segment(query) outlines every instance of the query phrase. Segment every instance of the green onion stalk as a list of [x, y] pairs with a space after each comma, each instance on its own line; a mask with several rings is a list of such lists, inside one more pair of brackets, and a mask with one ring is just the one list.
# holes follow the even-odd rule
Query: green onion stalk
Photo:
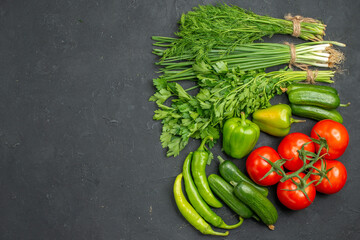
[[[322, 41], [318, 42], [308, 42], [295, 45], [287, 43], [282, 44], [276, 43], [256, 43], [244, 44], [234, 47], [232, 51], [228, 52], [227, 48], [222, 46], [215, 47], [209, 51], [208, 60], [196, 60], [196, 56], [189, 52], [184, 52], [184, 54], [179, 56], [167, 57], [156, 64], [162, 66], [160, 70], [163, 78], [170, 81], [187, 80], [196, 80], [199, 73], [205, 73], [211, 71], [208, 63], [213, 64], [220, 61], [225, 62], [230, 70], [234, 68], [244, 71], [263, 69], [279, 65], [286, 64], [304, 69], [310, 66], [331, 68], [336, 67], [342, 62], [344, 58], [342, 53], [334, 49], [333, 45], [345, 47], [345, 44], [333, 41]], [[153, 53], [162, 57], [166, 50], [162, 49], [154, 49]]]
[[158, 41], [157, 45], [168, 48], [164, 54], [164, 58], [181, 55], [185, 52], [191, 52], [201, 58], [206, 56], [208, 51], [215, 47], [221, 46], [225, 46], [228, 50], [239, 44], [251, 43], [266, 36], [270, 37], [276, 34], [288, 34], [308, 41], [322, 41], [325, 34], [326, 25], [316, 19], [287, 15], [284, 20], [267, 16], [262, 16], [234, 5], [220, 4], [214, 5], [201, 5], [182, 15], [179, 24], [179, 31], [176, 33], [177, 39], [156, 36], [152, 39]]
[[[292, 82], [307, 81], [311, 74], [315, 82], [333, 83], [331, 79], [334, 75], [334, 71], [317, 71], [314, 76], [308, 71], [298, 71], [288, 70], [276, 71], [267, 73], [262, 70], [257, 70], [244, 72], [234, 70], [230, 72], [222, 71], [219, 67], [218, 72], [213, 72], [199, 76], [198, 83], [199, 91], [195, 94], [191, 94], [184, 89], [181, 85], [176, 82], [156, 81], [157, 92], [148, 100], [157, 102], [158, 108], [154, 113], [153, 119], [162, 121], [162, 132], [160, 138], [163, 148], [168, 148], [167, 156], [177, 156], [180, 152], [187, 145], [190, 138], [201, 139], [211, 136], [215, 139], [211, 144], [214, 144], [219, 137], [223, 122], [228, 118], [240, 116], [243, 111], [247, 116], [259, 109], [265, 108], [270, 106], [270, 101], [275, 95], [279, 95], [283, 93], [282, 89], [288, 87]], [[226, 69], [226, 63], [221, 66]]]

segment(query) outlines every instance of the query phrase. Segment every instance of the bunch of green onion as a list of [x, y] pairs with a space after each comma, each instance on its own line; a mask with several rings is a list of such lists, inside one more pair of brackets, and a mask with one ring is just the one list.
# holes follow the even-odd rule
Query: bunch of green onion
[[[198, 73], [208, 70], [203, 68], [205, 62], [216, 63], [214, 62], [222, 61], [226, 63], [229, 69], [233, 68], [237, 68], [243, 71], [262, 69], [284, 64], [289, 64], [300, 67], [308, 66], [323, 67], [336, 67], [343, 59], [343, 54], [332, 47], [334, 45], [344, 47], [345, 44], [333, 41], [322, 41], [318, 42], [308, 42], [296, 45], [273, 43], [254, 43], [237, 45], [229, 52], [227, 48], [219, 46], [214, 48], [209, 51], [207, 60], [197, 60], [195, 55], [190, 52], [186, 52], [182, 55], [163, 58], [157, 64], [161, 66], [160, 72], [164, 75], [160, 76], [170, 81], [185, 80], [195, 80]], [[162, 49], [154, 49], [153, 53], [161, 57], [166, 50]], [[162, 41], [162, 37], [157, 37], [158, 42], [155, 45]], [[291, 51], [293, 46], [294, 52]]]

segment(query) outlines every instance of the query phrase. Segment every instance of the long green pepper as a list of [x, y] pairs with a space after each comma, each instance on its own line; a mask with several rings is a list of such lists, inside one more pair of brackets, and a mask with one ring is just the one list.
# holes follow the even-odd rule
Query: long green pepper
[[240, 220], [237, 224], [231, 225], [227, 225], [206, 203], [202, 198], [198, 191], [194, 182], [191, 175], [191, 162], [193, 154], [191, 151], [186, 158], [183, 167], [183, 172], [185, 188], [188, 197], [191, 204], [198, 213], [208, 222], [212, 225], [219, 228], [228, 229], [233, 229], [238, 227], [242, 224], [243, 220], [240, 216]]
[[181, 173], [176, 177], [175, 182], [173, 188], [174, 197], [178, 208], [181, 213], [189, 223], [203, 234], [215, 235], [220, 236], [226, 236], [230, 233], [227, 231], [223, 233], [219, 232], [215, 232], [211, 227], [196, 211], [190, 204], [185, 197], [182, 191], [182, 187], [181, 185], [183, 174]]
[[195, 184], [201, 196], [205, 201], [207, 204], [213, 207], [218, 208], [222, 207], [223, 205], [215, 196], [211, 190], [207, 179], [206, 172], [206, 166], [209, 161], [209, 152], [206, 148], [205, 145], [208, 140], [213, 138], [210, 135], [202, 140], [200, 147], [193, 153], [192, 159], [191, 170], [194, 181]]

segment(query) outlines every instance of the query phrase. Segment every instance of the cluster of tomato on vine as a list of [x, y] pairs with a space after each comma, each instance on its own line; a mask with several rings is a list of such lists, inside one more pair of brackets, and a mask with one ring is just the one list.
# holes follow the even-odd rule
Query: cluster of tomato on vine
[[315, 124], [311, 131], [311, 136], [298, 132], [289, 134], [283, 138], [278, 147], [277, 151], [269, 146], [260, 147], [252, 151], [246, 161], [246, 169], [251, 179], [256, 183], [263, 186], [269, 186], [277, 184], [277, 195], [280, 202], [290, 209], [297, 210], [303, 209], [309, 206], [314, 200], [317, 192], [328, 194], [334, 194], [341, 190], [345, 185], [347, 178], [347, 172], [345, 166], [338, 159], [344, 154], [349, 142], [349, 135], [345, 127], [340, 123], [330, 120], [322, 120]]

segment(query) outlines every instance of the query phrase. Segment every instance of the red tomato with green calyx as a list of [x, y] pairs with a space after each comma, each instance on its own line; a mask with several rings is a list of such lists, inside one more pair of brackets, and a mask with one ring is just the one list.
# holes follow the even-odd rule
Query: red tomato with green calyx
[[[326, 119], [327, 120], [322, 120], [315, 124], [311, 131], [311, 138], [319, 139], [318, 135], [326, 139], [329, 148], [328, 152], [324, 147], [321, 151], [321, 155], [328, 153], [323, 158], [328, 159], [338, 159], [345, 151], [348, 145], [349, 141], [349, 135], [346, 128], [342, 124], [332, 120]], [[316, 151], [318, 151], [320, 147], [317, 143], [316, 145], [315, 143]]]
[[[321, 160], [318, 160], [313, 166], [319, 169], [324, 169], [326, 163], [326, 170], [331, 169], [326, 175], [330, 181], [330, 182], [325, 178], [324, 177], [320, 183], [321, 184], [316, 185], [317, 183], [318, 182], [314, 182], [317, 191], [326, 194], [332, 194], [336, 193], [341, 190], [344, 186], [346, 182], [347, 178], [347, 172], [345, 166], [340, 162], [336, 160], [325, 160], [322, 164]], [[310, 176], [311, 180], [319, 180], [320, 176], [316, 175], [312, 175]], [[313, 169], [314, 174], [319, 172]]]
[[284, 167], [289, 170], [291, 171], [295, 171], [299, 169], [303, 166], [304, 162], [303, 161], [299, 156], [298, 150], [300, 150], [304, 144], [304, 150], [311, 152], [315, 152], [315, 146], [310, 137], [302, 133], [296, 132], [288, 135], [283, 138], [278, 147], [278, 152], [280, 156], [284, 159], [285, 159], [289, 160], [285, 162]]
[[[311, 205], [314, 200], [316, 195], [316, 191], [315, 187], [312, 183], [308, 186], [305, 189], [305, 193], [306, 192], [309, 198], [309, 200], [306, 196], [301, 190], [294, 190], [298, 188], [297, 187], [292, 181], [292, 179], [299, 184], [300, 180], [296, 177], [294, 177], [291, 179], [289, 179], [284, 182], [280, 182], [277, 186], [277, 195], [280, 202], [285, 206], [290, 209], [295, 210], [300, 210], [306, 208], [310, 205]], [[299, 173], [299, 177], [303, 178], [305, 177], [305, 173]], [[306, 180], [307, 185], [311, 181], [310, 178]], [[287, 173], [291, 175], [292, 172]]]
[[[262, 179], [271, 169], [273, 167], [263, 158], [265, 158], [272, 162], [276, 162], [277, 160], [281, 159], [278, 153], [272, 148], [268, 146], [264, 146], [258, 148], [251, 152], [246, 161], [246, 169], [251, 179], [256, 183], [263, 186], [268, 186], [276, 184], [283, 177], [274, 172], [270, 173], [266, 178]], [[284, 168], [281, 166], [282, 170]]]

